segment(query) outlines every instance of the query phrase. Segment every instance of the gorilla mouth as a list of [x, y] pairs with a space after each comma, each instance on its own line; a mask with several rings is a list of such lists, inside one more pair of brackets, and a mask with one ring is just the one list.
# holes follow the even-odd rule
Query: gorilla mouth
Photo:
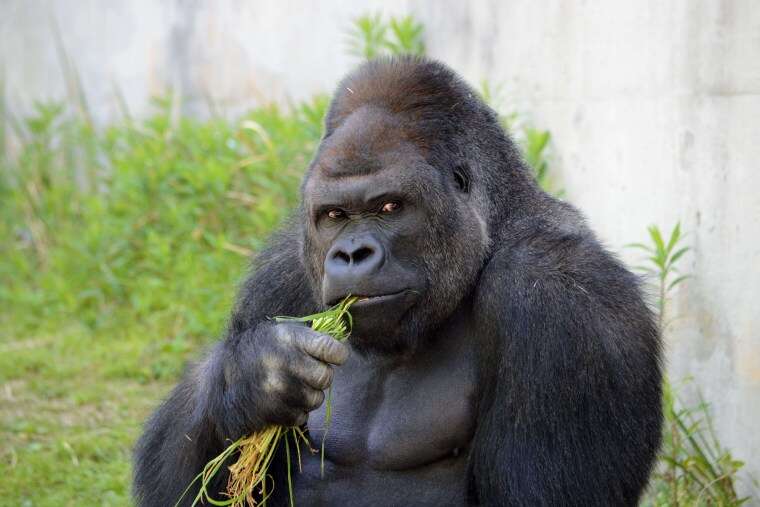
[[[408, 289], [403, 289], [394, 293], [369, 295], [363, 294], [349, 294], [359, 299], [351, 306], [354, 308], [359, 308], [392, 301], [408, 292]], [[345, 295], [332, 299], [328, 304], [328, 306], [334, 306], [344, 299], [348, 295]]]
[[353, 307], [362, 307], [381, 303], [390, 301], [404, 294], [407, 290], [403, 290], [394, 293], [379, 295], [367, 296], [369, 295], [358, 295], [358, 300], [354, 303]]

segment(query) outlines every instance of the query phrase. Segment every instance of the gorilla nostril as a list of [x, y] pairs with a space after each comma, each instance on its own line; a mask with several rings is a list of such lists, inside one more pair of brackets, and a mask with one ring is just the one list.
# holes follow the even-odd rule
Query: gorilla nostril
[[325, 261], [326, 273], [341, 283], [352, 284], [362, 277], [375, 274], [383, 266], [385, 258], [383, 246], [374, 236], [355, 238], [344, 238], [338, 239], [328, 252]]
[[350, 264], [351, 260], [351, 258], [349, 255], [342, 251], [338, 251], [333, 255], [334, 259], [335, 259], [339, 260], [346, 264]]
[[370, 257], [374, 254], [374, 250], [370, 248], [366, 247], [361, 247], [352, 254], [353, 261], [357, 264]]

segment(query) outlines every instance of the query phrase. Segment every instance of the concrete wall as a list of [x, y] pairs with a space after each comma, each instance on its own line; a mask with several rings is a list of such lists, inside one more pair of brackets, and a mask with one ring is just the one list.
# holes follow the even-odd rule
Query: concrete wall
[[7, 101], [18, 115], [28, 110], [31, 99], [62, 97], [67, 92], [50, 24], [59, 25], [63, 45], [77, 66], [94, 116], [104, 123], [118, 112], [114, 91], [118, 86], [134, 114], [145, 114], [148, 96], [171, 86], [183, 92], [189, 113], [207, 114], [209, 103], [230, 114], [259, 102], [300, 100], [318, 91], [329, 91], [357, 59], [345, 54], [344, 33], [352, 17], [370, 11], [413, 14], [426, 25], [429, 54], [446, 61], [474, 84], [485, 78], [504, 87], [506, 108], [523, 112], [534, 124], [552, 130], [555, 171], [559, 173], [568, 200], [578, 205], [607, 244], [629, 260], [636, 259], [622, 245], [646, 239], [646, 226], [655, 223], [669, 230], [680, 219], [692, 248], [682, 267], [694, 276], [676, 293], [670, 313], [679, 317], [668, 329], [668, 364], [674, 379], [690, 375], [712, 405], [718, 432], [724, 444], [760, 479], [760, 307], [760, 223], [760, 4], [752, 0], [602, 2], [536, 1], [322, 1], [133, 2], [8, 0], [0, 4], [0, 65], [5, 73]]

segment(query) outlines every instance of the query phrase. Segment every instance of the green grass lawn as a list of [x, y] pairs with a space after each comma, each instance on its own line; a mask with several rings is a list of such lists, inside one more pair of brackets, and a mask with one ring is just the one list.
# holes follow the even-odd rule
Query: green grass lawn
[[144, 357], [146, 338], [125, 333], [117, 335], [95, 333], [80, 327], [72, 326], [53, 333], [22, 337], [4, 337], [0, 350], [0, 368], [3, 378], [0, 400], [0, 437], [3, 462], [3, 477], [0, 481], [0, 505], [64, 506], [69, 505], [129, 505], [130, 453], [141, 424], [150, 410], [171, 386], [168, 379], [149, 379], [138, 358]]
[[247, 270], [248, 258], [295, 205], [300, 178], [319, 139], [326, 100], [319, 97], [286, 113], [274, 107], [259, 108], [238, 121], [215, 118], [204, 122], [185, 118], [172, 124], [171, 100], [157, 100], [155, 115], [138, 123], [128, 119], [101, 131], [56, 104], [38, 105], [37, 114], [16, 125], [16, 137], [23, 140], [20, 151], [0, 156], [0, 450], [1, 456], [0, 505], [129, 505], [130, 455], [144, 419], [177, 379], [188, 360], [221, 335], [238, 284]]

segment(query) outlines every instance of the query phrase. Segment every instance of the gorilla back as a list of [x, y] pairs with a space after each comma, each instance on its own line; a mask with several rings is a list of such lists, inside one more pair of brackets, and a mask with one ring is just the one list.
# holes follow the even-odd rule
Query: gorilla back
[[[226, 336], [184, 378], [148, 422], [136, 450], [134, 492], [139, 505], [172, 505], [206, 461], [220, 452], [227, 442], [271, 424], [304, 425], [315, 448], [321, 444], [325, 426], [324, 389], [333, 385], [333, 420], [325, 437], [325, 474], [321, 476], [319, 458], [306, 453], [303, 473], [293, 473], [296, 501], [306, 505], [635, 505], [645, 487], [660, 440], [661, 356], [658, 331], [635, 277], [602, 247], [574, 208], [542, 192], [494, 114], [451, 70], [436, 61], [409, 57], [370, 61], [340, 83], [325, 121], [325, 134], [302, 184], [302, 207], [254, 261], [250, 276], [242, 288]], [[310, 314], [349, 294], [362, 297], [353, 308], [355, 327], [348, 347], [300, 325], [272, 323], [270, 316]], [[287, 502], [287, 480], [283, 455], [275, 458], [273, 504]], [[227, 479], [222, 471], [215, 487], [221, 492]]]

